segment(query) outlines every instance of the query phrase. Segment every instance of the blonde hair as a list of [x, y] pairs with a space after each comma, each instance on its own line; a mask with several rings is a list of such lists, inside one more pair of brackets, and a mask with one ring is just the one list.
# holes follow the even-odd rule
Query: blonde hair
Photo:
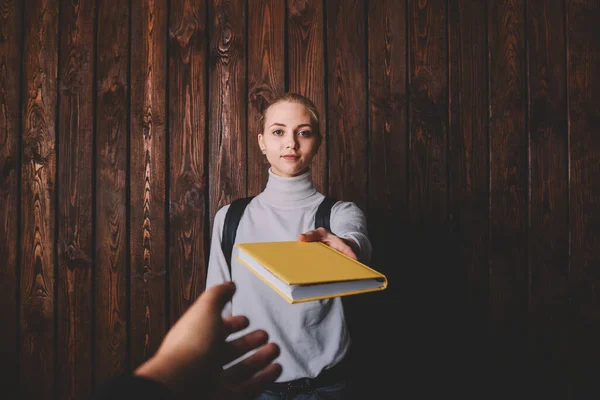
[[320, 122], [319, 114], [315, 105], [312, 101], [305, 96], [297, 93], [291, 92], [287, 92], [272, 100], [269, 104], [263, 111], [260, 118], [259, 123], [261, 129], [260, 133], [264, 132], [265, 119], [267, 111], [273, 106], [279, 103], [285, 102], [296, 103], [304, 105], [310, 113], [313, 132], [320, 136], [319, 124]]

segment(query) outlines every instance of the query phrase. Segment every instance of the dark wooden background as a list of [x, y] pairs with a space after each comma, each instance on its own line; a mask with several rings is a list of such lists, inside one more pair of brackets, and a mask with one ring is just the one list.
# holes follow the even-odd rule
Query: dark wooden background
[[325, 0], [25, 0], [0, 0], [0, 279], [2, 392], [18, 391], [23, 399], [80, 399], [110, 377], [136, 367], [156, 350], [166, 330], [204, 289], [211, 221], [217, 209], [235, 198], [259, 192], [266, 182], [266, 165], [256, 145], [259, 112], [272, 97], [286, 90], [308, 94], [320, 110], [325, 141], [312, 169], [318, 190], [357, 203], [367, 214], [375, 252], [372, 265], [389, 276], [388, 291], [346, 299], [357, 324], [357, 360], [366, 368], [361, 382], [370, 398], [394, 398], [415, 389], [424, 399], [434, 391], [485, 398], [582, 398], [600, 366], [600, 101], [600, 1], [596, 0]]

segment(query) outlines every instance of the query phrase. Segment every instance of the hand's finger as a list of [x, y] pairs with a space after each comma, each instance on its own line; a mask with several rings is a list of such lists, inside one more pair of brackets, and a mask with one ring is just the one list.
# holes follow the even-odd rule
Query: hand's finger
[[[215, 317], [220, 321], [220, 315], [226, 303], [231, 300], [236, 289], [233, 282], [225, 282], [225, 283], [211, 287], [201, 294], [189, 308], [184, 313], [175, 324], [173, 328], [177, 326], [184, 326], [198, 323], [199, 319], [205, 320], [207, 318]], [[218, 323], [216, 319], [213, 323]]]
[[223, 353], [223, 365], [227, 364], [247, 353], [250, 351], [254, 350], [268, 342], [268, 334], [263, 330], [256, 330], [236, 339], [226, 343]]
[[200, 297], [196, 303], [200, 302], [205, 305], [212, 309], [222, 310], [228, 301], [229, 302], [231, 300], [236, 289], [234, 282], [227, 282], [214, 286], [206, 290]]
[[273, 360], [279, 356], [280, 352], [279, 346], [273, 343], [269, 343], [260, 347], [255, 353], [223, 371], [223, 376], [226, 381], [236, 384], [251, 378], [254, 375], [269, 365]]
[[353, 259], [358, 261], [358, 258], [352, 249], [349, 248], [342, 252], [344, 253], [344, 254]]
[[321, 227], [321, 228], [306, 232], [303, 234], [298, 235], [298, 240], [307, 242], [318, 241], [322, 241], [326, 240], [329, 233], [326, 229]]
[[223, 318], [224, 332], [225, 336], [229, 336], [231, 334], [239, 331], [248, 327], [249, 321], [247, 317], [243, 316], [233, 316], [229, 317]]
[[342, 242], [340, 243], [331, 243], [330, 246], [335, 249], [339, 251], [345, 255], [355, 260], [358, 260], [358, 258], [354, 252], [351, 247]]
[[243, 384], [242, 388], [242, 392], [250, 398], [255, 398], [266, 389], [268, 385], [274, 382], [281, 375], [282, 371], [281, 365], [276, 363], [272, 363], [256, 374], [253, 377]]

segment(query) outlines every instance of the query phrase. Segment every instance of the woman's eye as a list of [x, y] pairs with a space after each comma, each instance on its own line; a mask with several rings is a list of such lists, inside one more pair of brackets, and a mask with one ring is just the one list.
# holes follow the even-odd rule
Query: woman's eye
[[279, 135], [278, 136], [283, 134], [283, 131], [278, 129], [278, 130], [273, 131], [274, 136], [275, 135]]
[[307, 137], [311, 136], [312, 132], [309, 130], [302, 130], [304, 131], [300, 131], [299, 134], [301, 136]]

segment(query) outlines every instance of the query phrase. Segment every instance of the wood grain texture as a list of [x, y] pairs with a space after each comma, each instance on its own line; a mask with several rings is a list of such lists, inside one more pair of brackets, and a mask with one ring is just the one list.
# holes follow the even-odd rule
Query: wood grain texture
[[265, 189], [268, 178], [268, 169], [270, 165], [258, 146], [257, 134], [262, 133], [260, 122], [260, 116], [264, 110], [273, 99], [284, 92], [285, 64], [285, 2], [277, 0], [266, 0], [262, 1], [250, 1], [248, 5], [248, 21], [260, 21], [260, 23], [249, 23], [248, 28], [248, 99], [247, 142], [248, 166], [247, 175], [248, 195], [256, 195]]
[[127, 322], [128, 308], [127, 277], [128, 250], [127, 221], [127, 145], [129, 104], [128, 99], [129, 85], [128, 81], [129, 47], [129, 3], [121, 1], [114, 4], [98, 2], [97, 61], [96, 71], [97, 82], [96, 157], [96, 222], [95, 303], [95, 378], [98, 385], [110, 378], [127, 370]]
[[[488, 124], [486, 6], [484, 2], [471, 2], [467, 0], [449, 3], [449, 61], [449, 128], [448, 137], [449, 149], [448, 156], [449, 178], [449, 210], [452, 222], [452, 231], [460, 251], [460, 267], [466, 276], [469, 311], [475, 320], [483, 321], [487, 312], [489, 292], [489, 258], [488, 254], [489, 238], [489, 157]], [[481, 323], [477, 328], [484, 328]]]
[[[408, 206], [407, 159], [408, 155], [407, 108], [407, 63], [406, 54], [407, 46], [405, 22], [407, 17], [405, 4], [393, 7], [396, 1], [391, 0], [376, 2], [370, 2], [368, 14], [369, 84], [369, 171], [368, 180], [369, 186], [368, 209], [370, 229], [377, 236], [374, 240], [383, 240], [408, 219]], [[374, 257], [382, 257], [382, 261], [388, 257], [393, 258], [393, 249], [380, 242], [378, 251], [374, 253]], [[395, 269], [390, 266], [385, 272], [393, 274]]]
[[170, 307], [170, 324], [174, 323], [193, 302], [204, 289], [208, 254], [208, 192], [207, 183], [208, 165], [207, 106], [206, 102], [208, 89], [207, 72], [208, 47], [206, 27], [206, 0], [189, 1], [185, 0], [171, 1], [169, 39], [169, 123], [170, 141], [169, 145], [170, 163], [170, 251], [169, 255]]
[[[395, 392], [393, 371], [385, 366], [397, 359], [406, 359], [407, 351], [393, 339], [398, 333], [392, 327], [399, 321], [389, 321], [389, 315], [402, 315], [402, 325], [406, 322], [406, 309], [400, 305], [407, 303], [404, 297], [405, 289], [400, 282], [406, 282], [406, 270], [397, 266], [398, 245], [406, 242], [403, 238], [403, 229], [408, 221], [407, 170], [408, 143], [407, 120], [407, 37], [406, 33], [407, 9], [405, 1], [386, 0], [368, 2], [368, 118], [368, 146], [369, 150], [368, 165], [368, 229], [373, 249], [371, 266], [387, 275], [390, 282], [396, 282], [396, 289], [370, 298], [356, 299], [356, 307], [367, 310], [364, 325], [369, 327], [358, 326], [365, 332], [352, 333], [354, 349], [361, 349], [365, 380], [365, 387], [359, 397], [385, 398], [390, 393]], [[385, 354], [373, 351], [368, 344], [376, 340], [386, 344]], [[352, 306], [348, 298], [345, 304]]]
[[[528, 107], [530, 142], [530, 225], [528, 233], [529, 239], [529, 347], [533, 352], [536, 369], [543, 372], [558, 372], [564, 361], [558, 357], [554, 360], [549, 360], [543, 355], [550, 353], [558, 354], [565, 332], [564, 321], [568, 319], [569, 230], [564, 228], [569, 227], [568, 180], [568, 144], [566, 74], [565, 11], [563, 6], [557, 7], [556, 2], [544, 0], [529, 0], [527, 4], [527, 45], [529, 97]], [[544, 398], [568, 399], [568, 388], [563, 379], [564, 374], [554, 373], [558, 379], [546, 380], [539, 393]]]
[[446, 5], [444, 0], [409, 1], [409, 85], [410, 89], [409, 110], [409, 192], [409, 201], [412, 221], [432, 226], [438, 226], [446, 221], [447, 213], [447, 171], [446, 158], [448, 122], [447, 38], [446, 29]]
[[528, 277], [527, 265], [528, 173], [528, 136], [525, 121], [526, 80], [525, 69], [524, 2], [520, 0], [507, 0], [490, 3], [488, 10], [489, 81], [490, 93], [490, 212], [490, 304], [489, 315], [492, 331], [503, 346], [496, 347], [500, 353], [505, 345], [507, 351], [518, 352], [523, 338], [527, 305]]
[[18, 305], [18, 257], [20, 240], [19, 235], [19, 185], [20, 175], [19, 171], [20, 159], [19, 137], [20, 133], [21, 76], [22, 31], [22, 21], [23, 11], [22, 2], [15, 0], [0, 0], [0, 204], [0, 261], [0, 300], [3, 322], [0, 327], [0, 355], [0, 369], [5, 372], [0, 377], [0, 385], [7, 394], [16, 393], [18, 389], [19, 366]]
[[[450, 325], [457, 336], [450, 338], [450, 348], [457, 348], [449, 359], [460, 357], [463, 361], [462, 366], [457, 370], [448, 365], [449, 369], [454, 371], [455, 381], [460, 382], [460, 376], [470, 376], [474, 381], [460, 387], [466, 398], [472, 398], [476, 392], [489, 383], [482, 366], [493, 365], [486, 348], [487, 342], [487, 323], [490, 275], [489, 270], [489, 167], [487, 55], [487, 2], [471, 2], [466, 0], [448, 2], [448, 66], [449, 70], [448, 93], [449, 98], [448, 113], [448, 170], [450, 237], [449, 247], [454, 248], [455, 258], [445, 257], [441, 260], [439, 269], [452, 271], [443, 277], [447, 288], [444, 297], [455, 301], [443, 301], [445, 312], [453, 316]], [[501, 378], [503, 373], [499, 373], [491, 379]], [[486, 382], [482, 386], [476, 382]]]
[[[408, 197], [409, 219], [408, 227], [399, 227], [404, 233], [405, 242], [400, 240], [408, 265], [402, 277], [405, 281], [403, 298], [405, 303], [418, 297], [418, 303], [414, 307], [406, 306], [408, 321], [419, 328], [408, 331], [417, 344], [408, 356], [417, 364], [422, 359], [440, 359], [437, 363], [425, 372], [423, 367], [417, 369], [413, 379], [419, 383], [419, 377], [425, 373], [452, 393], [460, 382], [459, 370], [450, 361], [467, 354], [456, 354], [456, 348], [462, 348], [461, 328], [463, 307], [460, 301], [464, 283], [462, 266], [456, 259], [450, 227], [448, 166], [449, 94], [448, 2], [442, 0], [412, 1], [408, 1], [408, 89], [409, 93], [408, 120]], [[438, 390], [427, 386], [424, 390], [432, 398]]]
[[130, 207], [130, 251], [131, 255], [130, 270], [130, 308], [131, 368], [135, 368], [148, 359], [158, 348], [166, 332], [166, 251], [165, 212], [166, 190], [165, 184], [166, 152], [166, 139], [165, 135], [166, 121], [167, 24], [168, 12], [166, 0], [134, 0], [132, 4], [132, 33], [131, 74], [130, 186], [131, 190]]
[[21, 232], [22, 236], [20, 290], [21, 361], [20, 365], [21, 383], [24, 398], [49, 399], [54, 398], [55, 356], [54, 344], [55, 334], [55, 228], [56, 154], [55, 150], [56, 130], [58, 51], [58, 0], [34, 0], [28, 3], [25, 19], [27, 29], [24, 39], [23, 70], [24, 97], [23, 104], [22, 161], [21, 165], [22, 187], [21, 201], [22, 207]]
[[287, 37], [287, 44], [288, 62], [287, 66], [289, 91], [299, 93], [311, 99], [319, 112], [320, 122], [320, 131], [322, 138], [320, 148], [312, 163], [311, 172], [313, 183], [317, 190], [324, 194], [328, 194], [328, 172], [327, 151], [328, 145], [326, 92], [327, 88], [325, 77], [326, 73], [325, 42], [323, 2], [318, 0], [288, 0], [287, 10], [288, 14]]
[[92, 220], [93, 177], [92, 172], [94, 113], [93, 88], [94, 58], [94, 22], [95, 0], [87, 0], [82, 2], [62, 1], [60, 12], [60, 43], [61, 53], [59, 69], [60, 95], [58, 126], [59, 157], [57, 182], [59, 191], [58, 224], [58, 269], [57, 274], [58, 296], [58, 338], [57, 346], [58, 370], [58, 398], [63, 399], [79, 399], [89, 395], [92, 389], [92, 264], [93, 258], [92, 235], [93, 231]]
[[[600, 224], [600, 141], [598, 137], [600, 93], [600, 79], [597, 74], [600, 69], [600, 37], [597, 26], [600, 15], [600, 2], [596, 0], [568, 0], [567, 5], [567, 75], [570, 153], [569, 190], [570, 204], [571, 256], [569, 274], [570, 317], [568, 321], [570, 331], [565, 346], [574, 380], [572, 398], [596, 397], [600, 394], [593, 375], [588, 372], [596, 371], [600, 357], [600, 345], [597, 339], [600, 332], [600, 294], [599, 290], [600, 276], [598, 265], [600, 258], [600, 237], [597, 230]], [[586, 392], [593, 387], [594, 391]]]
[[[600, 359], [599, 234], [600, 153], [598, 95], [600, 1], [596, 0], [501, 0], [478, 2], [463, 0], [120, 0], [0, 0], [0, 309], [3, 319], [0, 335], [1, 394], [9, 398], [75, 398], [145, 360], [156, 348], [161, 334], [182, 315], [204, 289], [212, 220], [217, 209], [236, 198], [259, 192], [265, 184], [267, 165], [254, 147], [258, 114], [270, 98], [285, 90], [306, 94], [317, 106], [325, 139], [313, 165], [313, 179], [318, 191], [358, 203], [367, 214], [373, 249], [372, 265], [389, 275], [391, 288], [376, 295], [346, 299], [369, 314], [358, 332], [352, 331], [355, 360], [366, 368], [357, 397], [385, 397], [390, 393], [429, 393], [437, 388], [469, 396], [471, 389], [502, 399], [521, 393], [546, 399], [597, 398], [596, 370]], [[395, 370], [384, 368], [386, 362], [399, 360], [410, 367], [399, 389]], [[387, 343], [386, 352], [372, 352], [372, 342]], [[463, 309], [455, 301], [463, 293], [469, 298]], [[394, 325], [402, 324], [401, 343]]]
[[328, 70], [328, 126], [329, 160], [329, 194], [338, 199], [355, 202], [366, 213], [367, 191], [367, 150], [366, 135], [367, 131], [366, 118], [367, 99], [366, 92], [367, 83], [365, 29], [365, 5], [363, 0], [343, 1], [334, 0], [326, 2]]
[[236, 198], [246, 197], [247, 191], [246, 179], [247, 159], [246, 150], [247, 146], [246, 133], [246, 87], [247, 83], [246, 66], [246, 2], [241, 0], [212, 0], [210, 7], [210, 26], [209, 93], [209, 162], [210, 168], [209, 181], [210, 195], [209, 208], [211, 229], [216, 211]]

